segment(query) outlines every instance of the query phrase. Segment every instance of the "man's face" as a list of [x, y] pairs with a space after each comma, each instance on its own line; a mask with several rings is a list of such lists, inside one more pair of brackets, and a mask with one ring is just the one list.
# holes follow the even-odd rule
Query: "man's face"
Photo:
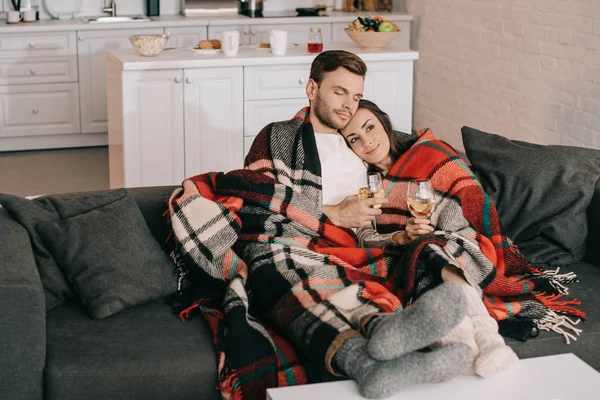
[[323, 81], [318, 85], [312, 79], [307, 86], [307, 93], [308, 97], [311, 102], [311, 108], [321, 123], [333, 129], [342, 129], [349, 123], [357, 108], [359, 100], [361, 99], [364, 87], [364, 78], [341, 67], [336, 70], [325, 74]]

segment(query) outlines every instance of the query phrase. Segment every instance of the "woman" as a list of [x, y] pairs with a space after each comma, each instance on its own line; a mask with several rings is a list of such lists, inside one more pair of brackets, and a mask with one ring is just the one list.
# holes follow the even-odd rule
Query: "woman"
[[[443, 342], [460, 341], [471, 346], [476, 357], [473, 366], [474, 373], [481, 376], [489, 376], [501, 370], [517, 361], [517, 357], [511, 348], [507, 346], [498, 331], [498, 324], [489, 314], [482, 300], [481, 293], [469, 284], [462, 271], [458, 266], [446, 265], [441, 268], [441, 280], [460, 284], [468, 300], [468, 314], [460, 325], [441, 341]], [[351, 121], [341, 132], [350, 147], [368, 166], [370, 171], [376, 171], [386, 175], [400, 156], [406, 152], [420, 137], [416, 135], [409, 135], [393, 130], [389, 117], [376, 104], [364, 99], [359, 102], [358, 108]], [[422, 236], [431, 234], [435, 231], [427, 218], [408, 218], [403, 230], [398, 230], [385, 234], [379, 234], [370, 228], [362, 228], [357, 232], [361, 246], [368, 247], [382, 247], [390, 244], [407, 245]]]

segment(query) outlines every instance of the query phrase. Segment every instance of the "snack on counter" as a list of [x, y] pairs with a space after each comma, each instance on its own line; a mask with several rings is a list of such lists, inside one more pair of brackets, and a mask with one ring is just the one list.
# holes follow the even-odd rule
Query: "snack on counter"
[[215, 49], [221, 49], [221, 41], [217, 39], [212, 39], [210, 40], [200, 40], [198, 43], [197, 48], [204, 50]]
[[271, 48], [271, 47], [270, 43], [260, 43], [259, 46], [261, 48]]
[[379, 16], [375, 16], [373, 17], [359, 17], [350, 23], [347, 29], [351, 31], [358, 32], [394, 32], [399, 31], [398, 26], [394, 23]]

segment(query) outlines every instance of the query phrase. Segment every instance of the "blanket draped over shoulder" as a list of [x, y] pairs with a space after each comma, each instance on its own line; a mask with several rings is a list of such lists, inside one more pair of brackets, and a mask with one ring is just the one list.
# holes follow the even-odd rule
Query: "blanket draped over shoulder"
[[353, 231], [335, 226], [321, 210], [321, 168], [308, 108], [304, 108], [291, 120], [268, 125], [258, 135], [246, 160], [246, 169], [225, 173], [207, 173], [187, 179], [170, 197], [169, 208], [176, 249], [176, 259], [197, 277], [196, 283], [203, 288], [196, 300], [181, 311], [180, 317], [185, 320], [194, 312], [201, 312], [211, 328], [218, 358], [219, 388], [224, 398], [242, 399], [264, 399], [266, 388], [320, 381], [323, 377], [327, 351], [336, 336], [351, 329], [358, 329], [362, 319], [372, 314], [399, 312], [423, 291], [439, 282], [439, 267], [450, 263], [464, 271], [469, 281], [484, 291], [487, 307], [497, 320], [529, 321], [542, 326], [559, 325], [562, 317], [555, 312], [583, 317], [579, 311], [568, 306], [575, 303], [557, 301], [565, 279], [531, 267], [510, 241], [501, 235], [494, 206], [469, 170], [448, 145], [435, 139], [430, 131], [421, 132], [419, 141], [396, 162], [385, 181], [389, 202], [377, 225], [389, 230], [403, 228], [407, 215], [405, 203], [406, 180], [425, 177], [432, 179], [440, 200], [433, 221], [439, 230], [406, 248], [380, 249], [359, 248]]

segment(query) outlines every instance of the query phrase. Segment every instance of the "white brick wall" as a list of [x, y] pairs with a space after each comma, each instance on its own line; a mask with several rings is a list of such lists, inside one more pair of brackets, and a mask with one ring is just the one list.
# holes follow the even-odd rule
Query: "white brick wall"
[[460, 129], [464, 124], [511, 138], [537, 143], [573, 145], [600, 149], [600, 0], [407, 0], [407, 11], [415, 15], [413, 45], [420, 53], [420, 60], [416, 63], [415, 85], [414, 128], [430, 127], [440, 137], [462, 151]]

